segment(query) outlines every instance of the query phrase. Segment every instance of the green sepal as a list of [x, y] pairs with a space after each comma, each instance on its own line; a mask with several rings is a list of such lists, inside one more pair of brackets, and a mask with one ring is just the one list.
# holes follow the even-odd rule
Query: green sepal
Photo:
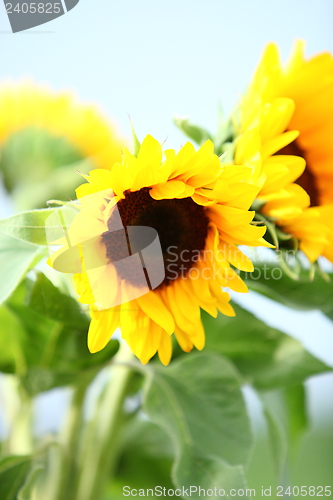
[[77, 212], [80, 211], [80, 206], [78, 202], [77, 201], [73, 201], [67, 202], [61, 200], [51, 199], [46, 202], [49, 208], [52, 208], [52, 205], [55, 205], [56, 207], [60, 206], [63, 207], [67, 207], [76, 210]]
[[131, 132], [132, 134], [133, 146], [134, 152], [133, 150], [133, 154], [136, 158], [138, 156], [141, 146], [141, 144], [136, 134], [132, 120], [130, 119]]
[[215, 151], [218, 156], [228, 153], [223, 161], [228, 162], [233, 162], [234, 158], [237, 141], [237, 135], [235, 129], [235, 124], [232, 118], [225, 120], [224, 121], [223, 116], [219, 115], [219, 121], [217, 134], [214, 137], [214, 141]]
[[266, 200], [259, 199], [255, 199], [252, 204], [250, 210], [252, 210], [256, 212], [260, 212], [261, 208], [265, 205], [266, 201]]
[[217, 154], [219, 154], [219, 156], [221, 163], [226, 164], [231, 164], [233, 161], [235, 153], [236, 146], [236, 142], [226, 142], [219, 148], [217, 148]]
[[277, 237], [279, 241], [288, 241], [292, 239], [293, 237], [293, 235], [288, 233], [286, 233], [277, 227], [275, 229]]
[[176, 126], [188, 137], [200, 146], [205, 142], [209, 140], [213, 141], [211, 134], [204, 128], [197, 125], [191, 123], [189, 119], [187, 118], [174, 117], [173, 121]]

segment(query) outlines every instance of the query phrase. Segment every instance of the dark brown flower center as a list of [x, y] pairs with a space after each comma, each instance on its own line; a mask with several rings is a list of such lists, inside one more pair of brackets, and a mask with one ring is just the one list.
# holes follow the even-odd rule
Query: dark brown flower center
[[303, 188], [308, 194], [310, 198], [310, 206], [319, 206], [319, 191], [316, 183], [316, 179], [315, 175], [311, 172], [311, 166], [307, 160], [306, 154], [300, 147], [296, 139], [295, 141], [281, 149], [277, 154], [288, 155], [295, 155], [304, 158], [307, 162], [306, 168], [302, 174], [295, 182]]
[[[138, 277], [132, 268], [121, 261], [129, 255], [128, 235], [130, 226], [141, 226], [152, 228], [157, 232], [162, 251], [165, 273], [165, 277], [160, 287], [165, 286], [181, 276], [186, 276], [197, 260], [204, 249], [208, 231], [208, 225], [209, 221], [202, 206], [196, 204], [191, 198], [177, 199], [154, 200], [149, 193], [149, 188], [144, 188], [135, 192], [127, 192], [124, 199], [118, 202], [117, 206], [121, 220], [125, 230], [119, 230], [118, 213], [112, 215], [108, 222], [109, 231], [103, 235], [103, 240], [106, 246], [108, 260], [114, 263], [119, 276], [133, 284], [140, 286]], [[133, 244], [137, 251], [144, 250], [139, 246], [145, 246], [141, 243]], [[133, 245], [130, 245], [130, 253], [134, 252]]]

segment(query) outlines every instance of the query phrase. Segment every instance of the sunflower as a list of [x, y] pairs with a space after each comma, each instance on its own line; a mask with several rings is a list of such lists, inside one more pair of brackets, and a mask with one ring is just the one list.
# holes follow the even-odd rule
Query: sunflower
[[253, 182], [261, 187], [258, 199], [262, 205], [261, 212], [273, 220], [284, 232], [293, 236], [299, 241], [299, 245], [311, 262], [316, 261], [321, 254], [333, 261], [333, 197], [333, 146], [329, 138], [333, 131], [332, 113], [333, 109], [333, 57], [328, 54], [322, 54], [308, 61], [303, 60], [303, 42], [298, 42], [286, 68], [282, 67], [277, 46], [273, 44], [268, 45], [241, 105], [241, 134], [236, 150], [235, 162], [251, 166]]
[[[219, 159], [214, 153], [213, 142], [207, 141], [197, 152], [191, 143], [186, 143], [179, 152], [169, 149], [163, 153], [161, 145], [149, 134], [144, 140], [136, 157], [124, 148], [122, 163], [115, 163], [110, 171], [96, 169], [86, 177], [88, 181], [77, 189], [77, 196], [81, 207], [70, 228], [61, 248], [51, 256], [51, 265], [57, 269], [57, 259], [67, 255], [70, 262], [70, 250], [65, 241], [70, 241], [73, 248], [80, 246], [72, 260], [81, 268], [74, 278], [80, 302], [90, 305], [91, 321], [88, 337], [88, 345], [91, 353], [103, 349], [116, 329], [120, 327], [123, 337], [144, 365], [157, 352], [162, 363], [167, 366], [172, 356], [172, 333], [185, 353], [191, 351], [194, 346], [201, 351], [205, 345], [205, 335], [200, 316], [200, 307], [216, 318], [218, 311], [229, 316], [234, 316], [229, 294], [221, 287], [228, 287], [239, 292], [246, 292], [247, 288], [234, 268], [246, 271], [254, 270], [251, 262], [236, 245], [271, 246], [262, 239], [267, 228], [250, 224], [255, 213], [248, 210], [258, 191], [257, 187], [245, 181], [251, 170], [246, 167], [221, 166]], [[150, 228], [158, 234], [162, 260], [154, 267], [157, 254], [151, 253], [144, 273], [133, 255], [131, 262], [128, 258], [127, 238], [134, 228]], [[147, 286], [147, 269], [156, 286]], [[157, 280], [162, 261], [163, 275]]]
[[[121, 161], [121, 149], [124, 145], [124, 141], [118, 137], [115, 128], [108, 123], [93, 106], [78, 103], [72, 94], [65, 92], [55, 92], [28, 81], [15, 84], [11, 82], [0, 86], [0, 146], [1, 150], [0, 165], [5, 186], [9, 192], [13, 192], [22, 208], [33, 208], [35, 202], [44, 204], [48, 196], [67, 195], [74, 195], [76, 168], [68, 168], [65, 172], [64, 167], [76, 164], [87, 172], [93, 168], [108, 168], [116, 161]], [[20, 192], [28, 187], [30, 195], [22, 199]], [[63, 168], [62, 175], [57, 176], [56, 170]], [[34, 190], [34, 197], [30, 196], [32, 185]], [[59, 193], [54, 189], [58, 185]]]

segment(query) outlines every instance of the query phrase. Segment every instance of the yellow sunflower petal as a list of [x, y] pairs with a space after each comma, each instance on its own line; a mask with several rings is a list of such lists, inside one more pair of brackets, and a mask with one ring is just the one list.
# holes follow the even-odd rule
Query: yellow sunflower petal
[[163, 365], [167, 366], [170, 362], [172, 355], [172, 341], [170, 336], [165, 332], [163, 332], [162, 335], [160, 345], [158, 350], [158, 354], [159, 358]]
[[88, 334], [88, 347], [91, 353], [95, 353], [103, 349], [107, 344], [115, 331], [119, 326], [120, 322], [119, 317], [119, 308], [114, 308], [107, 310], [101, 311], [91, 310], [91, 321]]
[[173, 334], [175, 326], [173, 318], [171, 314], [166, 307], [163, 301], [158, 293], [152, 291], [152, 292], [141, 296], [136, 299], [139, 306], [145, 314], [149, 317], [159, 325], [167, 332], [170, 334]]

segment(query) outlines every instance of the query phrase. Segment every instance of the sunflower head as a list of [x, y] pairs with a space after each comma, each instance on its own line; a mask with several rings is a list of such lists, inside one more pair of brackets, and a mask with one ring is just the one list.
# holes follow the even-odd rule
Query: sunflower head
[[[252, 170], [252, 182], [260, 187], [258, 198], [261, 204], [260, 213], [285, 233], [282, 241], [293, 240], [292, 246], [299, 245], [311, 262], [316, 261], [320, 255], [324, 255], [332, 260], [333, 228], [333, 171], [332, 167], [333, 151], [331, 141], [327, 139], [332, 133], [333, 59], [330, 54], [322, 54], [307, 61], [304, 58], [304, 44], [298, 41], [286, 66], [282, 64], [277, 46], [273, 43], [267, 46], [249, 87], [241, 103], [240, 137], [237, 142], [235, 163], [248, 165]], [[319, 205], [326, 205], [325, 211]]]
[[78, 170], [88, 173], [92, 168], [110, 168], [115, 161], [121, 160], [121, 150], [125, 142], [120, 139], [116, 130], [99, 112], [94, 106], [78, 103], [76, 98], [68, 92], [55, 92], [28, 81], [26, 82], [2, 84], [0, 88], [0, 169], [6, 189], [11, 193], [20, 209], [26, 209], [45, 205], [45, 201], [52, 198], [74, 197]]
[[[250, 224], [255, 213], [248, 210], [258, 191], [256, 186], [246, 182], [250, 168], [222, 166], [218, 157], [214, 154], [212, 142], [207, 141], [198, 151], [188, 142], [177, 152], [171, 149], [163, 152], [160, 144], [151, 136], [146, 136], [136, 157], [125, 149], [122, 163], [115, 163], [111, 170], [93, 170], [87, 178], [88, 182], [77, 188], [77, 194], [81, 208], [68, 233], [67, 240], [78, 247], [76, 262], [80, 261], [81, 269], [75, 276], [76, 288], [82, 303], [89, 304], [92, 319], [88, 337], [89, 348], [93, 353], [103, 348], [119, 326], [122, 334], [138, 358], [145, 364], [157, 351], [162, 362], [168, 365], [172, 352], [172, 334], [174, 334], [183, 350], [189, 352], [194, 346], [199, 349], [204, 348], [205, 336], [200, 317], [200, 307], [215, 317], [219, 311], [230, 316], [234, 315], [229, 294], [222, 289], [226, 287], [244, 293], [248, 289], [237, 273], [237, 269], [248, 271], [253, 269], [252, 262], [237, 248], [238, 244], [270, 246], [262, 238], [267, 228]], [[70, 249], [65, 245], [52, 256], [53, 264]]]

